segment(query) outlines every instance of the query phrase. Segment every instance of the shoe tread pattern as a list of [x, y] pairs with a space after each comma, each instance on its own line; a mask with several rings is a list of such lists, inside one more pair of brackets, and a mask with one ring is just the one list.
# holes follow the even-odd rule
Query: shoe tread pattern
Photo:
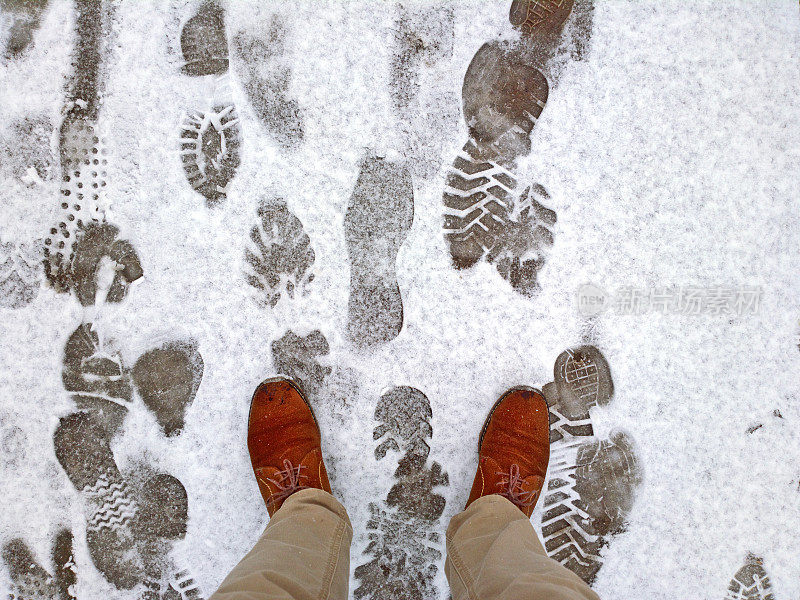
[[771, 581], [764, 567], [763, 559], [749, 552], [743, 565], [736, 573], [730, 583], [725, 600], [774, 600]]
[[253, 298], [259, 305], [273, 309], [284, 295], [291, 299], [298, 293], [303, 294], [307, 293], [307, 286], [314, 278], [312, 267], [315, 260], [315, 252], [301, 222], [288, 208], [284, 200], [277, 198], [263, 201], [258, 211], [259, 222], [251, 229], [250, 239], [251, 243], [245, 252], [245, 274], [246, 280], [254, 290]]
[[439, 597], [435, 582], [441, 555], [441, 539], [437, 530], [445, 505], [444, 497], [435, 492], [436, 488], [449, 485], [448, 475], [436, 461], [428, 463], [430, 448], [429, 443], [433, 432], [430, 422], [432, 415], [429, 399], [420, 391], [409, 386], [394, 387], [382, 395], [376, 407], [375, 418], [378, 423], [373, 435], [376, 442], [375, 456], [378, 461], [384, 459], [389, 451], [401, 453], [394, 475], [395, 481], [383, 503], [369, 503], [370, 516], [367, 525], [369, 543], [364, 552], [372, 559], [356, 567], [354, 574], [359, 583], [354, 593], [356, 599], [387, 600], [391, 599], [427, 600]]
[[547, 554], [591, 584], [602, 566], [601, 549], [610, 542], [611, 537], [624, 531], [635, 497], [635, 492], [642, 482], [642, 469], [632, 440], [625, 432], [614, 430], [608, 439], [599, 439], [594, 433], [589, 410], [593, 406], [609, 403], [613, 392], [613, 384], [607, 362], [594, 346], [582, 346], [563, 353], [558, 357], [554, 369], [555, 382], [547, 385], [544, 391], [549, 406], [551, 455], [546, 488], [539, 512], [542, 537]]

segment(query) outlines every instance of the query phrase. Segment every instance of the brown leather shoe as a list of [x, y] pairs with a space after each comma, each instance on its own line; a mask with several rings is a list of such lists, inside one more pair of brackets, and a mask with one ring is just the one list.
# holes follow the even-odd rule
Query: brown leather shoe
[[495, 404], [485, 422], [479, 441], [479, 465], [467, 506], [477, 499], [486, 495], [497, 494], [506, 497], [530, 517], [541, 492], [544, 483], [549, 457], [549, 420], [547, 404], [541, 392], [532, 388], [518, 387], [507, 391]]
[[312, 488], [321, 489], [330, 493], [331, 489], [322, 456], [320, 431], [312, 410], [297, 384], [290, 379], [276, 378], [263, 381], [255, 391], [251, 405], [248, 429], [248, 446], [253, 467], [261, 493], [271, 516], [280, 508], [285, 499], [297, 491]]

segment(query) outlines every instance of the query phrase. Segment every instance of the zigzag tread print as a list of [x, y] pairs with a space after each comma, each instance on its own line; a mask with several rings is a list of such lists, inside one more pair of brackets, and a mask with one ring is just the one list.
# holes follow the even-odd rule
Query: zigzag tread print
[[119, 589], [133, 589], [142, 579], [142, 565], [135, 547], [132, 524], [138, 508], [117, 467], [110, 445], [108, 432], [92, 414], [79, 412], [61, 418], [53, 439], [56, 457], [73, 485], [84, 498], [87, 525], [86, 530], [86, 541], [94, 564], [107, 580]]
[[87, 531], [101, 531], [105, 529], [114, 529], [126, 526], [129, 521], [135, 517], [137, 509], [127, 485], [123, 480], [119, 479], [112, 473], [104, 473], [94, 485], [87, 486], [81, 490], [91, 508], [87, 524]]
[[544, 187], [538, 184], [522, 188], [513, 174], [504, 166], [497, 162], [480, 158], [478, 146], [470, 139], [457, 157], [449, 174], [443, 196], [444, 210], [444, 230], [454, 264], [459, 269], [470, 268], [485, 256], [489, 262], [495, 264], [498, 271], [519, 293], [530, 297], [538, 290], [537, 273], [545, 263], [546, 255], [553, 243], [552, 229], [557, 220], [556, 213], [539, 202], [550, 198]]
[[471, 139], [457, 157], [449, 174], [443, 197], [445, 208], [445, 237], [449, 241], [453, 255], [460, 257], [456, 265], [463, 269], [474, 264], [486, 253], [491, 251], [497, 243], [500, 231], [509, 224], [509, 199], [517, 185], [517, 181], [508, 170], [494, 162], [480, 160], [476, 155], [477, 147]]
[[602, 565], [600, 550], [614, 535], [623, 531], [633, 503], [635, 489], [641, 484], [642, 474], [632, 440], [623, 432], [613, 430], [609, 439], [599, 439], [595, 436], [589, 412], [591, 406], [607, 404], [613, 395], [613, 384], [608, 365], [601, 353], [594, 346], [584, 346], [560, 354], [554, 367], [555, 382], [545, 386], [544, 391], [549, 406], [551, 451], [545, 497], [539, 513], [542, 536], [547, 554], [591, 584]]

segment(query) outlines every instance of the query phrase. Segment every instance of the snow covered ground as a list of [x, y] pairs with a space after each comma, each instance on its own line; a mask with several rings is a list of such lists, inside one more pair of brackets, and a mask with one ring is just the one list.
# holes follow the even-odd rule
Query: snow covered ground
[[[548, 551], [587, 578], [603, 599], [744, 599], [733, 578], [765, 600], [800, 599], [800, 252], [800, 10], [795, 2], [577, 2], [562, 35], [550, 50], [530, 49], [509, 21], [509, 1], [440, 3], [316, 2], [115, 2], [52, 0], [41, 11], [0, 2], [0, 203], [0, 401], [1, 591], [40, 598], [136, 598], [180, 587], [185, 598], [209, 595], [259, 536], [268, 519], [251, 471], [244, 440], [251, 391], [263, 379], [281, 372], [300, 379], [315, 404], [332, 481], [354, 524], [351, 597], [385, 599], [387, 586], [407, 581], [406, 598], [446, 598], [443, 555], [446, 521], [464, 506], [474, 473], [477, 435], [488, 410], [503, 390], [519, 383], [544, 388], [553, 414], [551, 480], [533, 522], [543, 532]], [[492, 158], [470, 156], [469, 115], [498, 94], [488, 72], [461, 89], [468, 67], [485, 42], [505, 61], [532, 62], [549, 84], [543, 110], [525, 97], [531, 148]], [[476, 186], [491, 197], [496, 183], [509, 198], [494, 248], [471, 264], [454, 207]], [[395, 485], [420, 499], [412, 507], [383, 500]]]

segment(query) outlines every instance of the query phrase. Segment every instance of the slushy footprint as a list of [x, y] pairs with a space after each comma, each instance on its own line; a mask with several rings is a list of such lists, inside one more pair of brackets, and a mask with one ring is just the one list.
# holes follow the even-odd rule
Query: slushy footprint
[[301, 109], [298, 101], [289, 94], [292, 77], [292, 65], [287, 49], [286, 41], [288, 30], [284, 17], [276, 13], [271, 16], [266, 33], [259, 35], [248, 32], [240, 32], [233, 38], [233, 47], [241, 69], [240, 75], [243, 87], [250, 101], [252, 108], [267, 132], [283, 150], [293, 150], [304, 140], [304, 129]]
[[409, 386], [392, 387], [381, 396], [375, 410], [374, 416], [378, 423], [373, 433], [373, 439], [380, 442], [375, 449], [376, 460], [382, 460], [390, 450], [408, 455], [427, 457], [430, 451], [429, 442], [433, 434], [430, 422], [432, 411], [429, 400], [421, 391]]
[[295, 293], [306, 294], [306, 285], [314, 279], [312, 268], [315, 260], [315, 254], [309, 237], [306, 233], [301, 222], [288, 208], [285, 201], [279, 198], [270, 198], [263, 201], [258, 210], [259, 221], [252, 229], [250, 235], [251, 244], [245, 253], [245, 276], [247, 281], [254, 289], [254, 300], [261, 306], [274, 308], [283, 295], [294, 298]]
[[631, 439], [622, 432], [614, 431], [609, 440], [593, 440], [581, 443], [574, 452], [554, 452], [553, 466], [542, 508], [542, 534], [547, 554], [591, 584], [602, 565], [601, 548], [609, 543], [611, 536], [624, 532], [637, 489], [642, 483], [641, 468]]
[[61, 529], [54, 538], [50, 557], [54, 572], [50, 573], [37, 561], [27, 544], [20, 538], [12, 539], [3, 546], [2, 556], [11, 577], [11, 599], [28, 600], [76, 600], [75, 585], [77, 579], [74, 558], [72, 533], [67, 529]]
[[454, 16], [452, 7], [444, 6], [409, 7], [398, 4], [398, 11], [394, 25], [394, 38], [392, 46], [390, 92], [395, 110], [403, 114], [411, 108], [420, 92], [420, 70], [424, 65], [431, 66], [437, 62], [449, 58], [453, 51], [454, 31]]
[[[170, 556], [173, 542], [185, 537], [187, 516], [187, 495], [182, 483], [170, 475], [153, 471], [145, 465], [125, 474], [119, 472], [110, 445], [111, 438], [119, 432], [128, 410], [143, 406], [151, 410], [166, 435], [176, 435], [182, 430], [186, 410], [194, 398], [202, 378], [203, 360], [193, 340], [170, 340], [144, 353], [129, 371], [123, 364], [111, 341], [101, 339], [90, 324], [82, 324], [71, 335], [65, 347], [63, 381], [80, 411], [61, 419], [54, 440], [57, 458], [76, 489], [83, 495], [87, 516], [87, 542], [95, 565], [111, 583], [123, 590], [143, 583], [147, 589], [145, 599], [197, 598], [201, 596], [195, 582]], [[142, 399], [142, 404], [132, 401], [133, 383]]]
[[613, 430], [608, 440], [595, 437], [589, 408], [609, 403], [613, 395], [613, 383], [608, 363], [595, 346], [582, 346], [565, 352], [557, 358], [554, 368], [554, 382], [544, 386], [550, 414], [550, 463], [544, 499], [539, 510], [541, 530], [545, 548], [549, 555], [591, 584], [602, 565], [601, 548], [609, 543], [612, 537], [624, 531], [637, 491], [643, 480], [643, 473], [633, 440], [625, 432]]
[[[585, 345], [560, 353], [554, 365], [554, 379], [558, 400], [557, 409], [570, 423], [583, 422], [589, 423], [589, 409], [594, 406], [604, 406], [610, 402], [614, 393], [614, 388], [610, 368], [606, 359], [595, 346]], [[574, 433], [574, 428], [568, 431]]]
[[180, 139], [180, 153], [185, 174], [190, 185], [205, 198], [207, 205], [212, 206], [224, 200], [240, 163], [241, 128], [237, 111], [232, 99], [228, 74], [229, 66], [228, 48], [225, 27], [225, 14], [223, 9], [216, 1], [204, 0], [196, 12], [182, 27], [180, 39], [184, 62], [181, 72], [199, 82], [211, 100], [209, 106], [188, 111], [181, 126]]
[[517, 159], [528, 154], [531, 148], [530, 135], [547, 101], [549, 87], [544, 75], [525, 61], [518, 49], [499, 41], [481, 46], [466, 71], [462, 90], [464, 119], [468, 125], [470, 137], [449, 172], [444, 195], [444, 232], [454, 266], [458, 269], [470, 268], [485, 257], [519, 293], [531, 297], [539, 288], [537, 276], [553, 243], [552, 231], [557, 215], [543, 204], [550, 198], [542, 185], [521, 185], [514, 171]]
[[345, 235], [351, 267], [348, 313], [348, 337], [358, 347], [368, 347], [387, 342], [397, 337], [403, 325], [403, 308], [401, 295], [397, 280], [396, 265], [397, 254], [412, 225], [414, 210], [413, 186], [410, 173], [404, 166], [375, 156], [369, 156], [361, 162], [360, 172], [349, 202], [344, 221]]
[[393, 387], [382, 395], [375, 410], [376, 427], [373, 436], [378, 443], [375, 452], [376, 460], [384, 460], [389, 450], [401, 453], [394, 475], [395, 481], [384, 502], [369, 504], [370, 517], [367, 524], [369, 543], [364, 552], [372, 558], [356, 568], [354, 574], [359, 583], [354, 592], [355, 599], [387, 600], [392, 599], [428, 600], [438, 596], [435, 580], [438, 570], [438, 562], [442, 556], [438, 521], [445, 509], [445, 499], [434, 489], [449, 485], [448, 475], [436, 461], [428, 463], [429, 444], [433, 431], [429, 421], [432, 415], [429, 399], [419, 390], [408, 386]]
[[169, 437], [179, 435], [184, 427], [186, 412], [194, 400], [203, 377], [204, 363], [195, 340], [170, 340], [146, 352], [137, 359], [131, 372], [131, 376], [136, 389], [144, 404], [155, 416], [165, 435]]

